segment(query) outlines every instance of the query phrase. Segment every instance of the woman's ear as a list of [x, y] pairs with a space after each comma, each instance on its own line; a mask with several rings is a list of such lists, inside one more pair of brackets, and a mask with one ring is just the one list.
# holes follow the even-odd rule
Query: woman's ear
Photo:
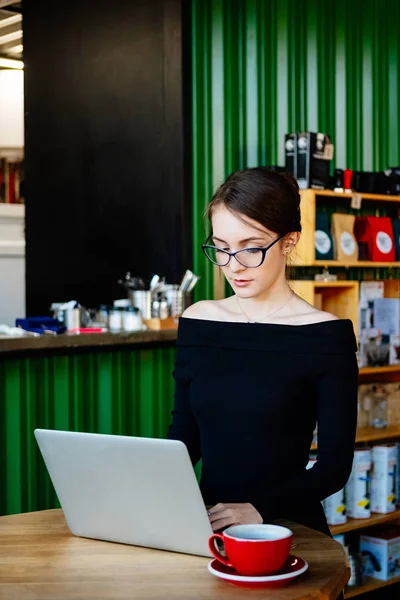
[[300, 237], [300, 232], [292, 232], [288, 234], [284, 237], [283, 244], [283, 253], [286, 255], [290, 254], [293, 249], [294, 249], [298, 242]]

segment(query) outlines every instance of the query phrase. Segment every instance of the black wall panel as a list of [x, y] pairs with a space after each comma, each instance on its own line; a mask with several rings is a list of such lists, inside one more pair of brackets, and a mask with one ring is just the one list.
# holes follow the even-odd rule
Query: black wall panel
[[191, 266], [190, 217], [190, 176], [185, 148], [189, 148], [188, 108], [189, 96], [183, 91], [189, 44], [183, 38], [187, 16], [180, 0], [75, 0], [41, 0], [37, 2], [26, 0], [23, 4], [24, 28], [26, 161], [27, 315], [46, 313], [51, 302], [75, 299], [90, 307], [123, 295], [116, 281], [127, 271], [146, 277], [156, 271], [173, 282], [179, 280], [184, 270]]

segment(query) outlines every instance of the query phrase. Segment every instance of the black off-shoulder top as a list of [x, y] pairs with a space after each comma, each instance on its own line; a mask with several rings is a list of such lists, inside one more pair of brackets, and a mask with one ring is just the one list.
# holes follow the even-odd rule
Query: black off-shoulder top
[[[351, 320], [336, 320], [298, 326], [274, 324], [227, 322], [180, 318], [174, 376], [176, 383], [174, 411], [168, 438], [182, 440], [187, 446], [193, 465], [202, 459], [201, 491], [206, 504], [251, 502], [267, 523], [279, 518], [289, 518], [329, 534], [321, 504], [322, 499], [341, 489], [346, 483], [352, 466], [356, 428], [358, 371], [356, 357], [357, 345]], [[318, 460], [311, 469], [306, 470], [316, 421], [318, 424]]]

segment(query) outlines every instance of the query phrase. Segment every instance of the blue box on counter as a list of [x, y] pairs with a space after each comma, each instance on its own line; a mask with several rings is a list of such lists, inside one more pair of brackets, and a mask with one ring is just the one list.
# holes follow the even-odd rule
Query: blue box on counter
[[400, 333], [400, 299], [394, 298], [382, 298], [374, 300], [374, 327], [380, 330], [383, 335], [392, 335]]
[[60, 322], [53, 318], [46, 316], [41, 317], [22, 318], [16, 319], [16, 327], [19, 327], [26, 331], [42, 334], [47, 332], [45, 331], [51, 331], [55, 333], [62, 333], [67, 329]]

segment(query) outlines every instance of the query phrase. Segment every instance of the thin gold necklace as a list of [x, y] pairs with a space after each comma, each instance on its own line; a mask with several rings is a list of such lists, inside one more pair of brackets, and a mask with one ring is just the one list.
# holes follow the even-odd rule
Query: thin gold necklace
[[294, 292], [293, 291], [290, 297], [282, 306], [275, 310], [267, 314], [263, 319], [259, 320], [257, 320], [251, 319], [240, 305], [238, 296], [236, 296], [236, 300], [239, 308], [246, 318], [248, 323], [261, 323], [271, 316], [277, 313], [287, 306], [294, 296]]

